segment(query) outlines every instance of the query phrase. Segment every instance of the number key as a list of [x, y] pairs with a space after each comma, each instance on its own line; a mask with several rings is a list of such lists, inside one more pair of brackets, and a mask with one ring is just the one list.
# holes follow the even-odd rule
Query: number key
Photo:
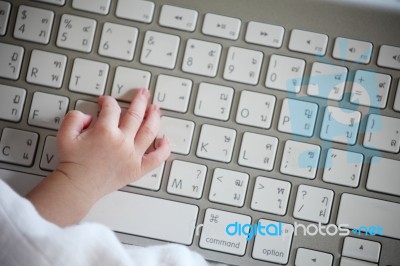
[[215, 77], [217, 72], [222, 47], [220, 44], [203, 41], [191, 39], [189, 39], [186, 46], [184, 58], [182, 67], [182, 71], [195, 74], [211, 77]]
[[305, 61], [301, 59], [277, 55], [272, 55], [270, 59], [265, 85], [267, 88], [271, 88], [285, 91], [290, 92], [299, 93], [301, 87], [302, 79], [305, 67]]
[[70, 15], [66, 15], [64, 14], [61, 19], [57, 41], [56, 43], [59, 47], [88, 53], [91, 51], [95, 32], [97, 22], [93, 19], [91, 19]]
[[54, 16], [54, 12], [47, 10], [21, 5], [18, 10], [17, 19], [14, 30], [14, 37], [18, 39], [26, 40], [39, 43], [46, 44], [49, 42]]
[[4, 36], [6, 32], [9, 18], [11, 8], [11, 4], [7, 2], [3, 1], [0, 1], [0, 36]]
[[144, 40], [140, 61], [143, 65], [144, 64], [161, 67], [162, 68], [173, 69], [175, 66], [178, 51], [180, 40], [178, 36], [162, 33], [151, 31], [147, 31]]
[[99, 48], [99, 53], [100, 55], [119, 59], [129, 61], [133, 60], [137, 39], [138, 33], [138, 29], [134, 27], [130, 27], [122, 25], [106, 22], [104, 25], [100, 43]]
[[224, 79], [243, 83], [247, 84], [256, 85], [258, 82], [263, 56], [263, 52], [236, 47], [230, 47], [229, 49], [224, 72]]

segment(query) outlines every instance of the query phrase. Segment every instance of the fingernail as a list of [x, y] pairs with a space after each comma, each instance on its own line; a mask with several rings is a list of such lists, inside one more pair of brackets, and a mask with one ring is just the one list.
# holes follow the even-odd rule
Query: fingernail
[[149, 92], [146, 88], [142, 88], [141, 91], [142, 95], [146, 96], [147, 98], [149, 96]]
[[152, 107], [154, 111], [159, 112], [160, 112], [160, 109], [158, 105], [153, 105]]
[[156, 149], [160, 147], [160, 145], [161, 139], [156, 139], [155, 141], [155, 145], [154, 145]]
[[[171, 146], [171, 144], [169, 140], [170, 139], [163, 137], [165, 138], [162, 138], [156, 139], [155, 143], [155, 147], [158, 148], [161, 146], [161, 142], [164, 141], [170, 146]], [[173, 146], [175, 146], [174, 144]]]

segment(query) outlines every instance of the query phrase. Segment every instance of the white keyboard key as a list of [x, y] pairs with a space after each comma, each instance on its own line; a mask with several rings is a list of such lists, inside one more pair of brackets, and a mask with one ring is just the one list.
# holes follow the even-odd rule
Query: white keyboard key
[[56, 136], [47, 136], [46, 138], [44, 147], [40, 163], [40, 168], [46, 170], [51, 171], [55, 170], [59, 162], [59, 158], [57, 148]]
[[378, 66], [390, 68], [400, 70], [400, 47], [396, 47], [387, 45], [382, 45], [380, 48], [377, 63]]
[[117, 99], [122, 101], [131, 102], [134, 94], [135, 90], [142, 88], [149, 89], [149, 87], [151, 76], [151, 72], [136, 69], [128, 68], [120, 66], [117, 66], [114, 78], [111, 96]]
[[199, 86], [195, 105], [194, 114], [198, 116], [206, 117], [225, 121], [229, 119], [229, 117], [233, 96], [234, 92], [233, 88], [224, 86], [207, 83], [202, 82]]
[[299, 185], [297, 193], [293, 216], [298, 219], [300, 219], [325, 224], [329, 222], [332, 204], [334, 196], [334, 192], [332, 190], [324, 189], [316, 187], [304, 185]]
[[246, 33], [245, 37], [245, 41], [249, 43], [261, 45], [270, 47], [279, 48], [282, 46], [283, 39], [284, 33], [284, 28], [280, 26], [250, 21], [248, 24]]
[[24, 54], [24, 48], [19, 46], [2, 43], [0, 43], [0, 52], [2, 60], [0, 60], [0, 77], [8, 79], [17, 80], [19, 77], [22, 62]]
[[72, 7], [76, 9], [90, 12], [98, 14], [104, 15], [108, 14], [110, 6], [111, 0], [99, 0], [95, 1], [85, 0], [73, 0], [72, 3]]
[[150, 23], [152, 20], [154, 12], [155, 5], [152, 1], [136, 0], [118, 0], [116, 11], [116, 16], [122, 18], [135, 21], [146, 23]]
[[25, 101], [26, 94], [26, 90], [21, 88], [14, 87], [0, 84], [0, 91], [1, 95], [0, 102], [0, 119], [5, 120], [16, 122], [20, 121], [22, 114]]
[[39, 137], [37, 133], [8, 128], [4, 128], [1, 135], [0, 144], [0, 161], [5, 162], [26, 166], [31, 166], [33, 162], [35, 155], [36, 148]]
[[30, 111], [28, 120], [28, 124], [35, 126], [53, 129], [57, 130], [61, 124], [67, 111], [69, 103], [69, 99], [67, 97], [56, 95], [39, 92], [35, 92], [33, 95], [33, 98]]
[[245, 173], [219, 168], [215, 168], [213, 175], [209, 196], [210, 201], [239, 207], [243, 206], [246, 195], [246, 191], [249, 179], [249, 175]]
[[[107, 226], [112, 230], [123, 233], [140, 236], [188, 245], [192, 244], [194, 230], [196, 223], [198, 212], [197, 206], [131, 193], [119, 191], [116, 191], [100, 199], [93, 207], [84, 219], [87, 222], [94, 222], [103, 224]], [[160, 226], [160, 217], [162, 217], [162, 222], [163, 226]]]
[[193, 121], [179, 119], [165, 116], [161, 116], [160, 129], [158, 134], [158, 138], [166, 138], [169, 140], [172, 152], [180, 154], [189, 154], [191, 144], [195, 125]]
[[309, 249], [303, 248], [298, 248], [297, 250], [295, 262], [295, 266], [331, 266], [333, 261], [333, 257], [332, 254], [327, 253]]
[[325, 164], [324, 168], [323, 177], [322, 177], [325, 182], [347, 186], [352, 187], [357, 187], [359, 183], [360, 176], [364, 158], [362, 154], [348, 151], [330, 148], [327, 153]]
[[286, 213], [291, 187], [291, 183], [286, 181], [279, 180], [266, 177], [258, 176], [256, 179], [253, 193], [251, 203], [251, 208], [254, 210], [270, 213], [278, 215], [285, 215]]
[[366, 186], [369, 190], [400, 196], [400, 192], [399, 190], [400, 184], [400, 180], [398, 174], [400, 171], [400, 161], [374, 156], [371, 160], [367, 182]]
[[258, 81], [261, 67], [263, 59], [263, 52], [257, 51], [236, 47], [230, 47], [228, 51], [223, 77], [224, 79], [237, 82], [253, 85], [257, 85]]
[[182, 71], [195, 74], [211, 77], [215, 77], [218, 69], [219, 60], [221, 55], [222, 47], [220, 44], [214, 43], [198, 40], [193, 39], [189, 39], [187, 42], [183, 61], [182, 66]]
[[92, 127], [97, 120], [99, 109], [98, 104], [93, 102], [82, 100], [77, 100], [75, 107], [75, 109], [91, 116], [92, 118], [91, 125], [90, 123], [89, 127]]
[[246, 237], [243, 233], [240, 235], [236, 234], [232, 235], [228, 235], [226, 231], [227, 226], [236, 222], [242, 225], [251, 223], [251, 218], [250, 216], [212, 209], [207, 209], [205, 213], [203, 225], [199, 245], [201, 248], [219, 251], [231, 254], [238, 255], [244, 255], [246, 251], [247, 242]]
[[335, 41], [333, 52], [333, 57], [337, 59], [342, 60], [354, 62], [363, 64], [367, 64], [370, 62], [373, 48], [372, 43], [368, 42], [338, 37]]
[[173, 160], [170, 171], [169, 179], [167, 187], [167, 191], [168, 193], [197, 199], [201, 198], [203, 190], [207, 171], [207, 167], [204, 165], [188, 162], [177, 160]]
[[159, 20], [159, 24], [162, 26], [173, 28], [186, 31], [192, 32], [195, 30], [198, 14], [198, 12], [194, 10], [168, 5], [163, 5], [161, 11]]
[[378, 235], [382, 234], [387, 237], [392, 237], [400, 240], [400, 229], [397, 222], [400, 220], [400, 204], [392, 202], [371, 198], [345, 193], [343, 193], [341, 197], [336, 223], [338, 225], [342, 224], [343, 225], [347, 224], [349, 228], [356, 229], [359, 233], [360, 229], [364, 232], [366, 227], [368, 231], [371, 226], [375, 226], [375, 234]]
[[67, 62], [67, 57], [64, 55], [38, 50], [33, 50], [31, 56], [26, 79], [29, 83], [41, 85], [54, 88], [61, 88], [63, 82], [65, 70]]
[[11, 4], [8, 2], [4, 1], [0, 1], [0, 36], [4, 36], [7, 30], [8, 22], [11, 8]]
[[238, 109], [236, 116], [236, 123], [267, 129], [271, 127], [272, 117], [273, 116], [276, 99], [274, 95], [263, 94], [245, 90], [241, 92]]
[[391, 83], [391, 76], [386, 74], [377, 73], [368, 71], [361, 70], [357, 70], [354, 79], [350, 98], [350, 102], [361, 105], [374, 107], [383, 109], [386, 105], [388, 97], [390, 87]]
[[374, 114], [370, 114], [368, 117], [368, 120], [365, 132], [364, 139], [363, 143], [364, 147], [395, 153], [398, 153], [400, 150], [400, 119], [392, 117], [378, 115]]
[[49, 43], [50, 36], [54, 17], [54, 12], [47, 10], [21, 5], [18, 10], [17, 19], [15, 24], [14, 33], [14, 38], [35, 42], [45, 44]]
[[73, 66], [70, 80], [69, 85], [69, 90], [76, 92], [99, 96], [104, 94], [105, 87], [107, 79], [109, 68], [108, 64], [90, 60], [79, 58], [75, 58]]
[[[289, 258], [290, 250], [294, 229], [293, 225], [291, 224], [273, 221], [271, 220], [260, 219], [257, 223], [265, 228], [268, 226], [273, 229], [264, 229], [268, 232], [264, 234], [266, 235], [257, 234], [254, 243], [252, 254], [253, 258], [265, 261], [282, 264], [287, 264]], [[282, 234], [276, 235], [275, 232], [278, 232]], [[272, 234], [268, 234], [269, 231]]]
[[340, 266], [378, 266], [378, 264], [368, 262], [354, 259], [345, 257], [341, 257], [340, 260]]
[[285, 91], [290, 92], [298, 93], [300, 90], [304, 71], [305, 65], [305, 60], [295, 58], [278, 55], [271, 55], [265, 85], [267, 88], [271, 88]]
[[321, 131], [320, 135], [321, 139], [352, 145], [356, 144], [358, 130], [361, 117], [361, 112], [332, 106], [327, 106], [325, 110]]
[[273, 169], [278, 143], [278, 139], [275, 137], [247, 132], [244, 132], [239, 155], [238, 163], [243, 166], [270, 171]]
[[[7, 183], [10, 187], [20, 195], [26, 195], [44, 179], [44, 176], [42, 176], [30, 174], [20, 172], [12, 171], [4, 169], [0, 169], [0, 179]], [[23, 180], [23, 182], [20, 181]]]
[[278, 130], [282, 132], [298, 135], [309, 137], [313, 135], [318, 109], [318, 105], [314, 103], [303, 101], [293, 99], [285, 98], [282, 105], [280, 116], [278, 124]]
[[160, 189], [163, 172], [165, 164], [165, 162], [158, 167], [141, 177], [136, 181], [134, 182], [129, 184], [129, 186], [130, 186], [152, 190], [156, 191]]
[[400, 112], [400, 81], [399, 79], [397, 88], [396, 97], [394, 103], [393, 109], [398, 112]]
[[230, 162], [232, 157], [233, 150], [236, 136], [236, 131], [232, 129], [211, 125], [207, 124], [203, 124], [201, 130], [200, 136], [197, 148], [196, 154], [198, 157], [213, 160], [224, 162]]
[[34, 0], [34, 1], [47, 3], [57, 5], [59, 6], [63, 6], [64, 5], [66, 0]]
[[138, 34], [138, 28], [106, 22], [104, 24], [100, 42], [99, 47], [99, 54], [103, 56], [124, 60], [129, 61], [133, 60]]
[[56, 43], [58, 47], [89, 53], [92, 49], [93, 42], [97, 23], [96, 20], [72, 15], [64, 14], [61, 18], [57, 39]]
[[284, 151], [281, 163], [280, 170], [281, 173], [300, 177], [310, 179], [314, 179], [317, 171], [319, 158], [321, 149], [320, 146], [312, 144], [294, 141], [288, 139], [285, 144]]
[[379, 262], [380, 253], [381, 247], [381, 243], [377, 242], [358, 238], [350, 237], [345, 237], [342, 252], [342, 256], [373, 262]]
[[314, 55], [321, 56], [325, 55], [327, 47], [328, 40], [328, 36], [325, 34], [318, 33], [301, 30], [293, 29], [291, 33], [289, 44], [289, 50], [305, 53]]
[[163, 68], [171, 69], [175, 68], [176, 61], [180, 40], [179, 36], [152, 31], [147, 31], [144, 39], [140, 61], [143, 65], [144, 64], [155, 66]]
[[237, 40], [240, 32], [241, 23], [240, 19], [209, 13], [207, 13], [204, 18], [202, 30], [202, 34], [223, 38], [233, 40]]
[[315, 96], [331, 100], [340, 101], [343, 97], [347, 76], [348, 71], [346, 67], [321, 63], [319, 62], [313, 62], [312, 68], [307, 90], [307, 95]]
[[171, 76], [161, 74], [158, 76], [154, 94], [153, 103], [157, 104], [161, 109], [169, 110], [184, 113], [187, 111], [191, 92], [193, 83], [192, 80]]

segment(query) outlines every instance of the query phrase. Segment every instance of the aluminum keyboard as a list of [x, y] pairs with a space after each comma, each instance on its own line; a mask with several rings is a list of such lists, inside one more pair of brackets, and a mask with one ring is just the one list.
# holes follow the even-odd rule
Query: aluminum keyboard
[[[251, 9], [258, 14], [252, 17], [249, 11], [237, 12], [252, 1], [235, 2], [238, 6], [229, 11], [230, 1], [200, 3], [179, 1], [106, 0], [96, 1], [78, 0], [4, 1], [0, 3], [0, 177], [24, 194], [56, 166], [58, 161], [55, 135], [67, 111], [73, 108], [97, 117], [97, 96], [106, 94], [115, 97], [124, 109], [130, 100], [135, 88], [149, 88], [153, 102], [163, 109], [159, 136], [170, 139], [173, 154], [168, 161], [138, 181], [106, 197], [96, 204], [85, 220], [103, 223], [116, 231], [122, 242], [140, 245], [173, 242], [187, 245], [211, 260], [237, 265], [265, 265], [269, 263], [296, 265], [396, 265], [400, 260], [397, 250], [400, 246], [400, 180], [397, 174], [400, 170], [400, 40], [378, 39], [374, 35], [341, 33], [328, 26], [332, 32], [311, 26], [302, 18], [294, 26], [271, 14], [271, 19], [256, 12], [257, 6], [266, 9], [268, 5], [255, 0]], [[295, 234], [295, 223], [306, 225], [348, 225], [350, 236], [306, 236]], [[229, 235], [226, 226], [234, 222], [264, 226], [272, 225], [281, 229], [281, 236], [246, 235]], [[383, 227], [383, 234], [367, 235], [358, 228]], [[346, 9], [336, 5], [337, 11]]]

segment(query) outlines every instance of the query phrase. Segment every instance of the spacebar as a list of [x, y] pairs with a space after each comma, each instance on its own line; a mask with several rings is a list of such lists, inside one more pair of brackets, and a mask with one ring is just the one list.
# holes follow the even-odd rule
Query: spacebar
[[146, 196], [121, 191], [117, 191], [108, 195], [95, 204], [84, 220], [87, 221], [100, 223], [105, 225], [117, 232], [135, 235], [188, 245], [192, 243], [193, 235], [198, 213], [198, 206], [187, 204]]
[[378, 234], [378, 226], [382, 229], [381, 232], [384, 236], [400, 239], [400, 229], [399, 225], [400, 217], [400, 204], [392, 202], [366, 197], [345, 193], [343, 193], [341, 198], [339, 210], [336, 224], [339, 225], [339, 224], [343, 225], [347, 224], [349, 228], [356, 229], [360, 229], [360, 227], [365, 227], [362, 231], [366, 232], [365, 228], [369, 229], [371, 226], [375, 226], [375, 233]]

